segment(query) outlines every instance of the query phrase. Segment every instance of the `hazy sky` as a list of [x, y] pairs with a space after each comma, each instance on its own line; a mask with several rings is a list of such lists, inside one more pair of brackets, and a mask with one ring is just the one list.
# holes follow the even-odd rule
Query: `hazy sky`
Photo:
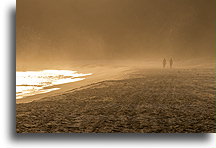
[[215, 54], [215, 0], [17, 0], [17, 7], [16, 18], [17, 24], [17, 63], [28, 62], [40, 62], [56, 60], [65, 61], [69, 60], [73, 61], [80, 60], [105, 60], [117, 59], [123, 60], [128, 59], [133, 60], [162, 58], [172, 56], [176, 58], [214, 58]]

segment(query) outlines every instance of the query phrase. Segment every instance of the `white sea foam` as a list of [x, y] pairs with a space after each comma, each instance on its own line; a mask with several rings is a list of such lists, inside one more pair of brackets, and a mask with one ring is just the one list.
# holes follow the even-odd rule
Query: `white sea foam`
[[84, 73], [77, 73], [77, 71], [63, 70], [44, 70], [42, 71], [24, 71], [26, 72], [20, 71], [16, 72], [16, 99], [20, 99], [27, 96], [30, 96], [38, 94], [45, 93], [56, 90], [61, 89], [56, 86], [53, 88], [46, 88], [48, 87], [61, 84], [73, 82], [80, 81], [85, 79], [84, 76], [92, 75], [92, 73], [82, 74]]

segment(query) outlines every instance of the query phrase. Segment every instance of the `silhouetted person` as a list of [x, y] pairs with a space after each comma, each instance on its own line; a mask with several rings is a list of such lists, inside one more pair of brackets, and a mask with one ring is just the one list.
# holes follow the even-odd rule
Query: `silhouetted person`
[[167, 67], [166, 66], [166, 59], [164, 57], [163, 62], [163, 68]]
[[171, 58], [169, 62], [170, 62], [170, 68], [172, 68], [173, 63], [173, 59]]

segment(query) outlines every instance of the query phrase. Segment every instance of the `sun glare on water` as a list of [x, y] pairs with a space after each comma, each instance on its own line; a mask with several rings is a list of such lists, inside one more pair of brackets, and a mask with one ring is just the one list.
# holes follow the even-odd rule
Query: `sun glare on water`
[[73, 82], [80, 81], [85, 79], [84, 76], [92, 75], [92, 73], [82, 74], [84, 73], [77, 73], [77, 71], [63, 70], [45, 70], [41, 71], [34, 71], [16, 72], [16, 99], [20, 99], [24, 97], [30, 96], [38, 94], [45, 93], [56, 90], [61, 89], [57, 87], [53, 87], [52, 89], [52, 86], [61, 84]]

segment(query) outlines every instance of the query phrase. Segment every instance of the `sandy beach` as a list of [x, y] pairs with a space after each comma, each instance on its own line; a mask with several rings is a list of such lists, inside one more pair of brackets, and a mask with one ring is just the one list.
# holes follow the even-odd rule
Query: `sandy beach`
[[[35, 99], [31, 102], [25, 100], [17, 103], [16, 114], [16, 127], [17, 133], [66, 133], [70, 132], [81, 133], [102, 133], [122, 132], [139, 133], [206, 133], [215, 132], [215, 78], [214, 69], [174, 69], [170, 70], [137, 68], [136, 70], [128, 70], [125, 72], [117, 73], [111, 77], [106, 75], [106, 79], [102, 79], [103, 75], [97, 78], [98, 81], [90, 80], [84, 84], [77, 85], [76, 89], [72, 89], [66, 92], [49, 96], [42, 99]], [[72, 84], [68, 84], [68, 88]]]

